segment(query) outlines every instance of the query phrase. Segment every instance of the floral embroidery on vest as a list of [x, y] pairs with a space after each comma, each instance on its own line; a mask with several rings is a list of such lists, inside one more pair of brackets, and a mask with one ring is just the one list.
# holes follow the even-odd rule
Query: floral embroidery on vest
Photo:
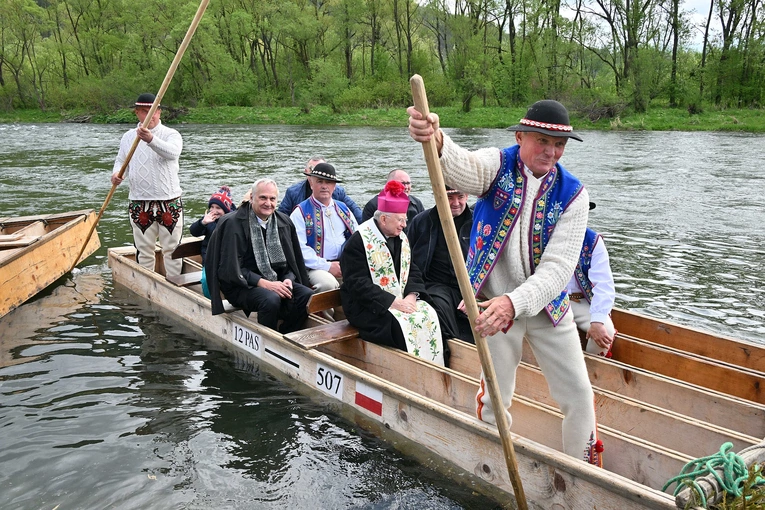
[[[514, 172], [503, 172], [496, 184], [497, 190], [492, 201], [494, 212], [492, 216], [499, 214], [502, 220], [495, 229], [490, 222], [491, 218], [476, 221], [474, 230], [471, 235], [471, 241], [467, 261], [467, 267], [474, 291], [477, 295], [483, 285], [486, 278], [495, 264], [507, 236], [516, 221], [523, 202], [524, 182], [522, 171]], [[508, 160], [503, 154], [503, 169], [509, 165], [515, 164], [520, 165], [520, 160]]]
[[[526, 182], [517, 145], [501, 151], [501, 163], [497, 178], [490, 188], [477, 202], [474, 215], [475, 227], [471, 233], [471, 242], [467, 260], [468, 273], [475, 293], [479, 293], [497, 261], [507, 239], [517, 221], [519, 212], [523, 206]], [[535, 199], [529, 243], [529, 260], [533, 271], [540, 262], [545, 248], [563, 211], [578, 195], [582, 188], [581, 183], [561, 166], [557, 164], [546, 176]], [[558, 324], [569, 308], [566, 290], [552, 300], [545, 308], [554, 325]]]
[[[301, 211], [305, 224], [307, 245], [313, 247], [319, 257], [323, 257], [324, 222], [321, 205], [311, 196], [296, 206]], [[351, 219], [351, 215], [350, 211], [345, 204], [341, 202], [333, 201], [333, 208], [341, 219], [346, 227], [345, 235], [346, 241], [355, 230]]]
[[591, 229], [587, 228], [584, 239], [579, 261], [575, 270], [575, 275], [577, 283], [585, 296], [588, 302], [592, 302], [593, 292], [593, 287], [588, 275], [592, 260], [592, 255], [595, 247], [601, 236]]

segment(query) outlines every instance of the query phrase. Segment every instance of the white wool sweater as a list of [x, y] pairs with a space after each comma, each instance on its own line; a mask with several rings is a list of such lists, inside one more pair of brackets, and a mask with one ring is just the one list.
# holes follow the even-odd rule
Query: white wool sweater
[[[160, 123], [151, 130], [153, 138], [150, 144], [140, 141], [125, 173], [129, 181], [129, 200], [168, 200], [181, 196], [182, 192], [179, 179], [179, 159], [183, 145], [182, 138], [179, 132]], [[136, 137], [137, 128], [140, 124], [135, 128], [130, 130], [123, 135], [120, 144], [120, 148], [114, 166], [113, 173], [118, 173], [128, 154]]]
[[[537, 267], [533, 271], [529, 248], [534, 205], [541, 181], [533, 176], [528, 168], [524, 168], [527, 184], [524, 203], [518, 219], [493, 270], [487, 278], [482, 293], [488, 298], [505, 294], [509, 296], [515, 309], [516, 317], [536, 315], [565, 288], [575, 269], [581, 249], [588, 219], [589, 199], [586, 189], [570, 204], [558, 221]], [[481, 196], [488, 191], [500, 168], [500, 149], [490, 148], [469, 151], [460, 147], [444, 134], [440, 161], [446, 184], [476, 196]]]

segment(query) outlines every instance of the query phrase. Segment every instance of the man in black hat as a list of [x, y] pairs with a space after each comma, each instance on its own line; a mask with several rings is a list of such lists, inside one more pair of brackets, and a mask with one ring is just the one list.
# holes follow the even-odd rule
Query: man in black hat
[[128, 210], [132, 228], [138, 263], [149, 270], [155, 271], [155, 245], [158, 238], [161, 245], [166, 276], [180, 275], [182, 259], [173, 260], [171, 255], [180, 242], [183, 231], [183, 218], [182, 191], [179, 180], [179, 160], [183, 143], [179, 132], [162, 124], [160, 119], [161, 107], [157, 108], [146, 128], [142, 127], [156, 96], [150, 93], [142, 93], [136, 101], [134, 108], [139, 122], [138, 126], [123, 135], [111, 178], [112, 184], [117, 185], [125, 180], [117, 176], [137, 136], [141, 140], [127, 167], [125, 174], [130, 185]]
[[318, 292], [340, 288], [338, 280], [342, 276], [339, 259], [346, 242], [359, 226], [356, 219], [346, 204], [333, 199], [333, 193], [339, 180], [334, 165], [325, 162], [315, 165], [308, 179], [313, 194], [296, 206], [290, 217], [296, 228], [311, 285]]
[[[572, 129], [566, 108], [557, 101], [543, 100], [533, 103], [520, 123], [508, 129], [515, 131], [516, 145], [503, 149], [490, 148], [471, 151], [461, 148], [439, 129], [438, 115], [431, 113], [425, 118], [413, 107], [408, 108], [410, 136], [420, 142], [435, 140], [446, 184], [480, 197], [475, 207], [467, 263], [468, 272], [482, 312], [476, 323], [476, 330], [486, 337], [497, 371], [497, 379], [506, 409], [510, 406], [515, 384], [515, 373], [522, 356], [522, 341], [527, 339], [548, 381], [551, 393], [563, 412], [563, 451], [569, 455], [599, 465], [602, 445], [598, 440], [591, 387], [575, 323], [569, 310], [569, 300], [565, 288], [576, 266], [587, 224], [589, 202], [587, 193], [580, 181], [558, 163], [570, 138], [583, 141]], [[482, 377], [477, 400], [477, 417], [484, 421], [495, 422], [495, 415]]]
[[[316, 165], [327, 161], [321, 156], [313, 156], [307, 163], [303, 171], [306, 179], [301, 182], [296, 183], [287, 188], [284, 197], [280, 202], [278, 210], [287, 215], [291, 214], [297, 205], [310, 197], [312, 193], [308, 177]], [[336, 201], [345, 203], [351, 211], [358, 222], [360, 222], [362, 217], [362, 212], [360, 208], [350, 196], [346, 192], [343, 186], [337, 185], [333, 193], [332, 198]]]

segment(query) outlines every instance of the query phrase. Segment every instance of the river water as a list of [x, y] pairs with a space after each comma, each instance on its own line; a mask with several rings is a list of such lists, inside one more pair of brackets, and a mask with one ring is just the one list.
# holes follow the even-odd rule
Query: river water
[[[341, 419], [324, 404], [302, 396], [260, 367], [244, 367], [207, 346], [193, 331], [179, 326], [123, 288], [113, 285], [106, 261], [106, 247], [131, 244], [125, 211], [127, 189], [120, 187], [98, 228], [103, 248], [45, 292], [0, 320], [0, 491], [3, 509], [106, 508], [492, 508], [498, 504], [418, 463]], [[751, 341], [765, 343], [764, 211], [765, 177], [759, 165], [765, 135], [711, 133], [584, 133], [585, 143], [570, 142], [561, 162], [584, 182], [597, 208], [590, 213], [590, 225], [605, 236], [616, 281], [618, 307]], [[413, 176], [413, 191], [428, 207], [434, 204], [420, 147], [400, 128], [180, 125], [185, 144], [181, 163], [187, 226], [204, 212], [207, 200], [220, 184], [231, 185], [237, 202], [256, 177], [273, 177], [282, 189], [298, 180], [306, 159], [320, 154], [335, 164], [349, 194], [361, 206], [383, 186], [385, 173], [399, 166]], [[110, 187], [108, 180], [120, 136], [129, 126], [61, 124], [55, 125], [0, 125], [0, 217], [100, 207]], [[447, 130], [454, 139], [467, 147], [506, 146], [513, 135], [503, 130]]]

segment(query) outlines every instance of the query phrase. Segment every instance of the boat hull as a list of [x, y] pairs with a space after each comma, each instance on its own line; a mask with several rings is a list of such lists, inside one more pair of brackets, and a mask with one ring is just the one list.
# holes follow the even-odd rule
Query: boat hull
[[[475, 419], [465, 402], [461, 404], [464, 411], [437, 400], [452, 391], [458, 381], [469, 385], [471, 379], [450, 369], [441, 369], [401, 352], [353, 339], [311, 350], [296, 345], [274, 331], [262, 327], [239, 312], [211, 316], [209, 301], [195, 290], [174, 286], [161, 276], [146, 270], [131, 260], [132, 248], [109, 249], [109, 262], [116, 282], [171, 313], [180, 321], [194, 325], [205, 337], [249, 363], [270, 365], [310, 394], [323, 396], [342, 404], [342, 414], [383, 436], [393, 435], [405, 438], [463, 472], [470, 473], [505, 493], [509, 501], [513, 497], [497, 429]], [[513, 433], [520, 474], [528, 502], [532, 508], [584, 509], [603, 508], [638, 509], [674, 509], [673, 499], [668, 495], [637, 482], [566, 456], [555, 449]], [[361, 363], [377, 366], [377, 373], [397, 372], [412, 380], [427, 378], [429, 386], [418, 393], [407, 388], [407, 384], [395, 384], [371, 371], [358, 368]], [[413, 363], [413, 369], [403, 369], [403, 361]], [[344, 351], [345, 355], [333, 354], [332, 349]], [[361, 358], [355, 364], [350, 363], [352, 357]], [[559, 424], [554, 434], [559, 435]]]

